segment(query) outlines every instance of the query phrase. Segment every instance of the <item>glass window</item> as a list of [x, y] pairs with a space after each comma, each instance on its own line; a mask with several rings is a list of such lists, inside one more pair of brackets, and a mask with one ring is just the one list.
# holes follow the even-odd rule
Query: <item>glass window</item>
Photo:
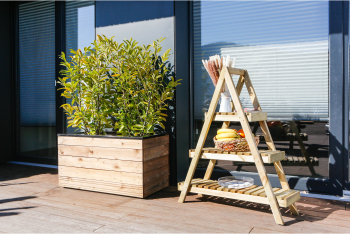
[[[83, 50], [85, 46], [86, 47], [91, 46], [91, 44], [95, 39], [95, 1], [67, 1], [65, 11], [66, 9], [66, 52], [65, 50], [67, 60], [69, 61], [69, 56], [73, 55], [70, 51], [71, 49], [75, 50], [79, 49]], [[66, 129], [68, 133], [74, 133], [77, 129], [70, 127]], [[67, 100], [68, 103], [71, 100]]]
[[20, 145], [19, 150], [19, 155], [24, 156], [33, 156], [50, 157], [55, 158], [57, 154], [56, 149], [56, 102], [55, 97], [56, 93], [55, 88], [55, 2], [28, 2], [19, 5], [18, 19], [19, 29], [19, 102], [20, 119], [19, 140]]
[[[305, 176], [328, 177], [328, 136], [325, 132], [326, 124], [328, 120], [328, 99], [329, 95], [328, 68], [329, 5], [327, 1], [231, 1], [227, 2], [207, 1], [193, 3], [194, 31], [194, 110], [195, 136], [199, 137], [204, 115], [208, 108], [214, 89], [212, 82], [204, 68], [201, 60], [216, 54], [223, 56], [229, 55], [236, 58], [236, 67], [248, 70], [251, 79], [263, 110], [268, 113], [268, 117], [270, 128], [277, 149], [284, 150], [291, 161], [282, 163], [287, 174]], [[239, 170], [254, 171], [256, 167], [229, 162], [218, 162], [217, 166], [229, 170]], [[302, 153], [293, 134], [290, 124], [291, 120], [296, 121], [297, 129], [303, 133], [302, 137], [307, 153]], [[208, 135], [206, 146], [213, 147], [213, 138], [216, 134], [216, 130], [221, 127], [221, 122], [214, 123]], [[244, 86], [241, 96], [241, 101], [244, 107], [252, 107], [249, 96]], [[306, 166], [305, 161], [307, 154], [313, 159], [312, 168]], [[267, 167], [268, 173], [274, 173], [274, 167]], [[241, 129], [239, 125], [232, 124], [231, 128]], [[259, 146], [263, 148], [267, 146], [262, 141]], [[238, 77], [233, 77], [235, 84]], [[257, 134], [262, 134], [258, 129]]]
[[95, 5], [94, 1], [67, 1], [66, 4], [66, 53], [69, 57], [71, 55], [70, 50], [84, 49], [84, 47], [89, 47], [95, 38]]

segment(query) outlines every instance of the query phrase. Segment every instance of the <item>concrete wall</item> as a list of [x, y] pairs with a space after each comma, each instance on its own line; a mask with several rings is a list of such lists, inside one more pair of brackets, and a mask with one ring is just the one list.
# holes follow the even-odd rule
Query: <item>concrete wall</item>
[[0, 79], [1, 83], [0, 88], [0, 99], [1, 97], [0, 106], [0, 150], [1, 148], [0, 157], [0, 162], [5, 162], [11, 160], [13, 153], [13, 146], [14, 142], [13, 137], [13, 123], [14, 119], [13, 112], [14, 101], [12, 97], [12, 56], [12, 31], [11, 20], [12, 2], [0, 2], [0, 60]]
[[167, 38], [161, 44], [164, 50], [171, 49], [172, 53], [169, 60], [174, 65], [174, 10], [172, 1], [115, 1], [96, 1], [96, 35], [104, 35], [109, 38], [113, 36], [115, 41], [121, 43], [124, 39], [128, 39], [132, 38], [137, 41], [139, 45], [146, 44], [144, 45], [150, 44], [155, 40], [163, 37]]

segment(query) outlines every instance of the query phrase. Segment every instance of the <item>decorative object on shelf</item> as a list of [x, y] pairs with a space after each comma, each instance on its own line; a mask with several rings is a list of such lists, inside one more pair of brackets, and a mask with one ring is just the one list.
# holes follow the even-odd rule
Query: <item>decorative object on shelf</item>
[[[245, 138], [245, 135], [243, 129], [241, 129], [238, 131], [235, 129], [219, 129], [216, 136], [213, 139], [215, 144], [215, 148], [228, 152], [243, 152], [250, 151], [248, 143]], [[260, 138], [253, 136], [257, 146], [259, 144]]]
[[[216, 139], [216, 137], [213, 138], [215, 144], [215, 148], [228, 152], [249, 152], [250, 150], [249, 145], [246, 139], [244, 138], [239, 138], [226, 141], [220, 141]], [[258, 145], [260, 140], [259, 136], [255, 136], [254, 138], [256, 145]]]
[[[142, 198], [169, 186], [169, 136], [165, 134], [165, 125], [169, 101], [173, 99], [175, 87], [180, 84], [174, 80], [171, 64], [167, 61], [170, 53], [170, 49], [161, 54], [162, 48], [160, 44], [164, 38], [155, 41], [151, 44], [140, 46], [134, 39], [126, 40], [119, 44], [112, 39], [97, 35], [98, 40], [93, 42], [91, 46], [78, 51], [71, 50], [73, 56], [67, 60], [63, 51], [61, 55], [63, 69], [60, 73], [64, 76], [59, 78], [63, 97], [67, 98], [67, 103], [62, 106], [68, 116], [68, 125], [81, 130], [83, 134], [64, 134], [58, 135], [58, 148], [59, 182], [60, 186], [123, 195], [133, 196]], [[114, 128], [114, 135], [107, 135], [107, 129]]]
[[218, 183], [221, 187], [232, 188], [240, 189], [242, 188], [246, 188], [254, 185], [254, 179], [250, 177], [232, 176], [225, 176], [227, 177], [222, 177], [218, 179]]
[[[202, 60], [202, 62], [208, 73], [215, 87], [219, 78], [220, 72], [223, 66], [231, 67], [234, 68], [235, 64], [235, 59], [234, 57], [232, 61], [229, 55], [227, 55], [226, 59], [225, 57], [221, 57], [218, 55], [213, 56], [209, 57], [209, 60]], [[219, 112], [231, 112], [232, 110], [231, 103], [231, 99], [229, 91], [227, 85], [225, 85], [222, 91], [220, 101], [220, 105]]]
[[[269, 204], [276, 223], [280, 225], [285, 225], [279, 207], [288, 207], [293, 215], [300, 215], [294, 203], [300, 199], [300, 191], [290, 189], [289, 185], [284, 172], [280, 161], [285, 159], [285, 153], [276, 149], [272, 140], [266, 121], [267, 117], [265, 112], [262, 112], [258, 99], [247, 71], [245, 70], [223, 66], [220, 72], [220, 76], [216, 83], [216, 87], [208, 111], [205, 116], [205, 120], [195, 150], [190, 150], [190, 156], [192, 160], [185, 181], [178, 183], [178, 188], [181, 192], [179, 199], [180, 204], [184, 202], [188, 192], [212, 196], [216, 196], [266, 204]], [[210, 179], [216, 160], [226, 160], [242, 162], [254, 162], [263, 186], [254, 185], [244, 188], [230, 188], [222, 187], [218, 182]], [[212, 148], [209, 149], [203, 148], [207, 137], [210, 126], [213, 120], [218, 121], [224, 121], [222, 128], [227, 131], [221, 130], [220, 132], [232, 134], [225, 135], [220, 139], [229, 138], [233, 138], [239, 135], [246, 140], [250, 150], [249, 152], [227, 152]], [[233, 106], [229, 113], [215, 113], [221, 92], [226, 83], [233, 102]], [[265, 141], [269, 149], [267, 150], [258, 150], [257, 143], [251, 129], [249, 122], [258, 121], [264, 135]], [[282, 188], [272, 188], [263, 163], [273, 163], [280, 181]], [[254, 110], [244, 111], [239, 96], [242, 90], [244, 84], [245, 84], [252, 102]], [[210, 160], [208, 167], [203, 179], [193, 179], [198, 162], [200, 158]], [[234, 133], [228, 129], [231, 121], [235, 121], [240, 122], [243, 130]], [[240, 75], [236, 86], [232, 79], [232, 75]], [[233, 112], [234, 108], [237, 112]]]

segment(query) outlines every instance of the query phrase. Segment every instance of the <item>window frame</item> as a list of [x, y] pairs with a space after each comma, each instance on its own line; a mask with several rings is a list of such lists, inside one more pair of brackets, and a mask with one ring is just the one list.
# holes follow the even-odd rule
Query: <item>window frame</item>
[[[330, 139], [329, 152], [329, 179], [325, 179], [294, 176], [287, 176], [290, 186], [294, 189], [320, 193], [327, 193], [333, 195], [343, 195], [343, 189], [350, 186], [348, 175], [348, 152], [349, 138], [348, 133], [349, 107], [344, 105], [346, 105], [349, 92], [345, 85], [350, 81], [347, 72], [349, 68], [344, 68], [344, 64], [348, 64], [348, 55], [346, 47], [348, 47], [349, 3], [329, 1], [329, 83], [329, 93], [330, 131], [334, 137]], [[176, 102], [182, 108], [177, 108], [177, 166], [178, 182], [185, 178], [189, 164], [188, 151], [189, 147], [195, 147], [189, 143], [193, 141], [193, 134], [194, 130], [193, 125], [193, 84], [194, 80], [193, 71], [193, 32], [192, 28], [193, 14], [193, 7], [192, 2], [175, 2], [176, 31], [175, 35], [176, 39], [176, 54], [175, 63], [177, 67], [177, 71], [184, 68], [182, 73], [177, 72], [177, 76], [183, 79], [183, 85], [177, 89]], [[188, 42], [187, 50], [191, 55], [187, 55], [179, 50], [178, 43], [183, 43]], [[277, 174], [269, 175], [272, 186], [280, 186]], [[258, 173], [246, 172], [240, 172], [236, 174], [249, 176], [260, 181]], [[225, 171], [214, 169], [213, 178], [224, 175]], [[203, 176], [206, 169], [197, 168], [196, 176]], [[181, 27], [183, 21], [187, 21], [188, 29]], [[184, 67], [183, 63], [190, 57], [190, 64]], [[180, 9], [187, 12], [187, 17], [179, 13]], [[185, 102], [191, 102], [187, 105], [183, 106]], [[188, 126], [191, 130], [189, 134], [187, 130]], [[338, 148], [340, 142], [341, 149]]]

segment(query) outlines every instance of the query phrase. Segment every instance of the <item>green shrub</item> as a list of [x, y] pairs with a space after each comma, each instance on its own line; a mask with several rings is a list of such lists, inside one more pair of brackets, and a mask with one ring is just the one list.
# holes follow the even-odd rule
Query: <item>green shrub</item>
[[70, 126], [82, 129], [85, 134], [92, 135], [100, 135], [105, 134], [105, 128], [114, 128], [120, 136], [142, 136], [153, 135], [155, 126], [159, 126], [164, 129], [165, 113], [168, 106], [167, 101], [173, 98], [175, 87], [180, 84], [171, 76], [171, 66], [167, 61], [170, 53], [170, 49], [160, 56], [159, 54], [162, 48], [160, 44], [164, 38], [154, 41], [151, 45], [141, 46], [133, 39], [125, 40], [120, 44], [103, 36], [98, 36], [98, 41], [92, 42], [92, 47], [84, 48], [84, 52], [71, 50], [73, 55], [68, 63], [63, 51], [61, 55], [62, 64], [66, 68], [60, 72], [64, 77], [59, 79], [63, 90], [62, 96], [71, 101], [62, 106], [68, 116]]

